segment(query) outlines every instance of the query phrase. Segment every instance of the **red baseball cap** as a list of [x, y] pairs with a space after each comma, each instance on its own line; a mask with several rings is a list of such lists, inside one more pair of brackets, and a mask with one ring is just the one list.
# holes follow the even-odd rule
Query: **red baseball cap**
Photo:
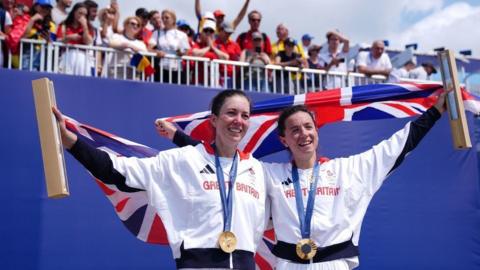
[[225, 16], [224, 12], [222, 10], [218, 9], [219, 10], [215, 10], [213, 13], [215, 17], [218, 17]]

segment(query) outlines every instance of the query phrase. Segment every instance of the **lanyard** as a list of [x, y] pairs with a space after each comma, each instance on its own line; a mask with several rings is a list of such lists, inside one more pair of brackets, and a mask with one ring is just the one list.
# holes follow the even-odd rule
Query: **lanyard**
[[295, 193], [295, 197], [296, 201], [297, 211], [299, 218], [301, 234], [303, 239], [310, 238], [311, 228], [311, 222], [316, 193], [316, 189], [318, 181], [319, 175], [319, 164], [317, 161], [313, 169], [313, 175], [314, 181], [311, 181], [310, 186], [308, 197], [306, 210], [304, 210], [303, 198], [299, 179], [298, 170], [295, 164], [292, 165], [292, 175]]
[[227, 196], [223, 172], [217, 152], [215, 150], [215, 157], [216, 173], [217, 179], [219, 186], [220, 195], [222, 203], [223, 212], [224, 220], [224, 231], [230, 231], [231, 227], [232, 212], [233, 206], [233, 196], [234, 184], [236, 179], [237, 171], [237, 153], [235, 153], [229, 174], [229, 191]]

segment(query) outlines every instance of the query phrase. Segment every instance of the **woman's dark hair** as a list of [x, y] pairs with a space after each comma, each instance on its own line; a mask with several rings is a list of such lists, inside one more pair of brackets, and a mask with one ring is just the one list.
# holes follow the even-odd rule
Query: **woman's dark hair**
[[217, 116], [219, 115], [221, 107], [222, 107], [226, 100], [226, 99], [237, 95], [243, 97], [248, 100], [250, 107], [250, 112], [252, 108], [252, 103], [249, 97], [243, 91], [239, 90], [232, 89], [228, 89], [223, 91], [219, 93], [212, 99], [211, 106], [211, 113]]
[[82, 2], [79, 2], [74, 5], [72, 9], [69, 13], [67, 17], [63, 23], [66, 27], [71, 26], [72, 26], [75, 20], [75, 13], [78, 9], [83, 8], [85, 8], [87, 11], [87, 22], [89, 30], [93, 28], [92, 27], [89, 20], [88, 19], [88, 9], [87, 5]]
[[292, 115], [298, 112], [304, 112], [308, 114], [311, 118], [314, 123], [315, 123], [315, 118], [312, 112], [308, 110], [306, 106], [302, 105], [294, 105], [296, 106], [291, 106], [286, 108], [282, 110], [279, 117], [277, 121], [277, 130], [279, 135], [283, 137], [284, 135], [285, 137], [285, 128], [286, 120]]

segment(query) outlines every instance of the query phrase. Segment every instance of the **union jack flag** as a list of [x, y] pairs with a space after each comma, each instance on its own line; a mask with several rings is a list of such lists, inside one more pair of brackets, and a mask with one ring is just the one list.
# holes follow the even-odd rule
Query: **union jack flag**
[[[357, 86], [333, 89], [325, 91], [292, 96], [288, 96], [260, 102], [254, 104], [250, 120], [250, 126], [245, 137], [238, 147], [242, 150], [251, 153], [258, 158], [286, 149], [279, 141], [276, 129], [276, 121], [279, 113], [283, 108], [294, 105], [304, 105], [315, 114], [317, 128], [328, 123], [343, 121], [352, 121], [394, 118], [404, 118], [422, 114], [435, 103], [438, 93], [444, 89], [440, 83], [403, 83], [401, 84], [382, 84]], [[196, 140], [213, 141], [213, 130], [208, 120], [209, 111], [165, 118], [167, 121], [174, 122], [186, 133]], [[476, 114], [480, 113], [480, 99], [467, 91], [462, 90], [465, 109]]]
[[[279, 111], [288, 106], [303, 104], [315, 113], [318, 128], [327, 123], [339, 121], [351, 121], [387, 118], [399, 118], [419, 115], [434, 104], [437, 92], [442, 90], [442, 86], [438, 84], [421, 84], [408, 83], [404, 84], [386, 84], [358, 86], [301, 95], [283, 97], [256, 103], [253, 108], [250, 127], [239, 148], [247, 152], [251, 152], [258, 157], [264, 156], [284, 149], [278, 141], [276, 133], [276, 122]], [[97, 183], [113, 205], [116, 213], [127, 229], [139, 239], [146, 242], [156, 244], [168, 244], [167, 235], [161, 220], [153, 208], [148, 203], [146, 191], [122, 191], [114, 185], [108, 185], [96, 178]], [[66, 116], [68, 129], [85, 138], [85, 141], [95, 147], [120, 156], [150, 157], [157, 154], [158, 150], [136, 143], [101, 130], [78, 122]], [[210, 141], [214, 138], [208, 119], [209, 112], [201, 112], [192, 114], [165, 118], [170, 121], [175, 122], [189, 135], [199, 140]], [[270, 251], [275, 242], [275, 235], [272, 227], [265, 232], [263, 240], [259, 245], [256, 256], [257, 268], [262, 270], [273, 269], [275, 262], [275, 257]], [[480, 98], [463, 90], [462, 95], [466, 109], [476, 114], [480, 113]]]

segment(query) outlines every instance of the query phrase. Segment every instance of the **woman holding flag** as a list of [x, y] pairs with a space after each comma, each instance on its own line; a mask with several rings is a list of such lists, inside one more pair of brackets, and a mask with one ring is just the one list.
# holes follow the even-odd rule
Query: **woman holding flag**
[[248, 129], [251, 106], [250, 99], [240, 90], [226, 90], [216, 95], [212, 101], [210, 122], [214, 129], [215, 138], [213, 144], [200, 144], [161, 152], [151, 158], [120, 157], [95, 148], [87, 144], [82, 137], [67, 129], [63, 115], [54, 107], [53, 111], [60, 126], [62, 141], [65, 148], [97, 178], [107, 184], [114, 184], [121, 190], [145, 190], [149, 204], [154, 206], [166, 229], [170, 246], [178, 269], [255, 269], [254, 253], [265, 228], [265, 208], [266, 196], [263, 170], [260, 163], [254, 158], [239, 151], [237, 147]]
[[[283, 110], [278, 119], [278, 131], [281, 143], [289, 150], [292, 156], [292, 161], [287, 163], [263, 163], [267, 189], [267, 195], [271, 204], [271, 215], [277, 241], [271, 252], [277, 257], [276, 269], [307, 269], [311, 270], [344, 269], [353, 269], [359, 265], [359, 254], [358, 247], [361, 225], [368, 206], [373, 196], [390, 173], [399, 166], [407, 154], [415, 148], [445, 110], [445, 92], [438, 96], [436, 104], [414, 121], [409, 123], [402, 129], [365, 152], [348, 157], [329, 160], [319, 157], [317, 153], [318, 143], [318, 132], [314, 115], [303, 105], [292, 106]], [[159, 134], [172, 139], [177, 145], [194, 144], [198, 143], [181, 132], [177, 132], [174, 126], [164, 121], [156, 122]]]

